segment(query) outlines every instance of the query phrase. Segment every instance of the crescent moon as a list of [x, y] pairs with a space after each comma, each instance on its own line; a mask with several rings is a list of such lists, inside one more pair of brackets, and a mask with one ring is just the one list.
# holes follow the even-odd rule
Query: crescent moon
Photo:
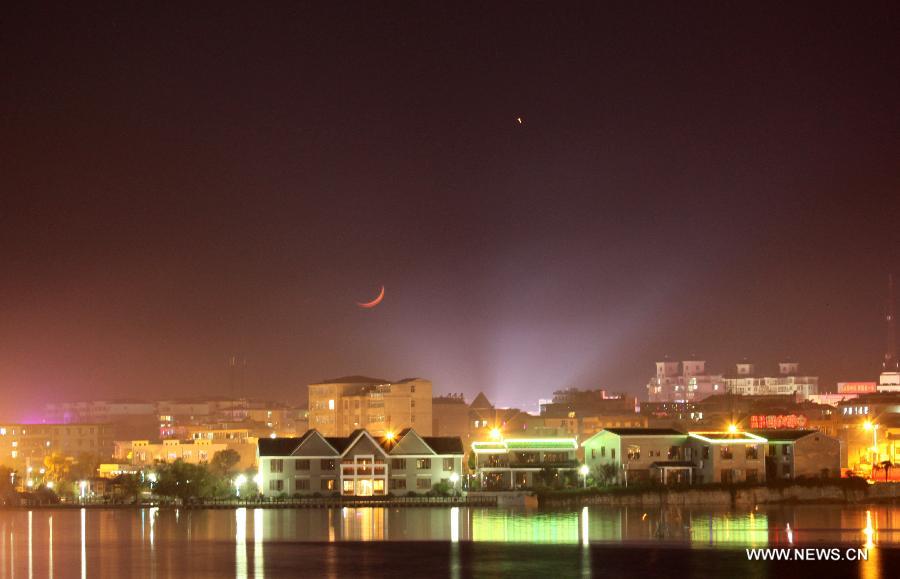
[[358, 301], [357, 305], [361, 308], [371, 309], [378, 305], [383, 300], [385, 293], [385, 289], [382, 285], [379, 295], [373, 300], [368, 302], [359, 303]]

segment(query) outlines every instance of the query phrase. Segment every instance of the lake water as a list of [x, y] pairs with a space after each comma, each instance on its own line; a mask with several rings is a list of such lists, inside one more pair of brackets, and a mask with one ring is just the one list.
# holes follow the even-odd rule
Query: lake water
[[[0, 577], [156, 577], [405, 576], [458, 577], [481, 576], [659, 576], [767, 576], [792, 565], [804, 572], [826, 564], [828, 573], [871, 578], [892, 576], [900, 562], [900, 506], [855, 507], [831, 505], [803, 505], [736, 511], [671, 508], [650, 510], [631, 508], [594, 507], [571, 511], [480, 508], [245, 509], [229, 510], [144, 509], [45, 509], [0, 511]], [[797, 546], [868, 546], [869, 560], [864, 563], [833, 562], [771, 563], [747, 561], [744, 547]]]

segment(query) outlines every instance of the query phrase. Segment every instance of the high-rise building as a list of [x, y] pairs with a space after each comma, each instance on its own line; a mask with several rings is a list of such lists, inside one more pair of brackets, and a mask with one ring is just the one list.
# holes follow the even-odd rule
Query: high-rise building
[[309, 427], [318, 430], [323, 436], [347, 436], [357, 429], [365, 429], [376, 436], [383, 436], [389, 432], [399, 432], [406, 428], [413, 428], [422, 435], [430, 436], [432, 432], [432, 383], [428, 380], [417, 378], [409, 378], [394, 382], [382, 379], [359, 376], [347, 376], [309, 385]]
[[778, 364], [778, 374], [773, 376], [757, 375], [754, 364], [745, 361], [736, 365], [736, 374], [724, 377], [725, 390], [729, 393], [742, 396], [781, 395], [796, 395], [803, 401], [810, 396], [818, 393], [818, 377], [802, 374], [799, 370], [799, 364], [792, 361], [785, 361]]
[[885, 316], [887, 331], [886, 347], [882, 369], [877, 390], [881, 392], [900, 392], [900, 362], [898, 359], [896, 349], [896, 337], [894, 293], [893, 276], [889, 274], [888, 285], [888, 295]]
[[701, 360], [688, 360], [680, 362], [668, 360], [664, 360], [656, 363], [656, 374], [647, 385], [649, 402], [687, 402], [701, 400], [710, 395], [723, 393], [724, 389], [721, 375], [709, 374], [706, 369], [706, 362]]

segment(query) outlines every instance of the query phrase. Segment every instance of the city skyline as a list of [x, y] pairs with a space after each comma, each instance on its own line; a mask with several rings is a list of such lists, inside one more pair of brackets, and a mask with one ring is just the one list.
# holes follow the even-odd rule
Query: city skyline
[[0, 144], [4, 192], [0, 236], [0, 393], [7, 418], [22, 418], [51, 400], [69, 399], [230, 395], [241, 387], [264, 398], [301, 402], [307, 384], [347, 374], [428, 378], [438, 393], [484, 391], [497, 404], [515, 406], [571, 386], [642, 394], [655, 360], [697, 355], [722, 372], [744, 356], [766, 365], [791, 356], [828, 388], [840, 380], [876, 380], [883, 359], [885, 280], [900, 262], [898, 221], [900, 62], [890, 18], [874, 12], [841, 13], [781, 6], [776, 19], [765, 6], [596, 6], [576, 14], [545, 8], [423, 6], [414, 10], [280, 5], [254, 15], [252, 27], [240, 8], [62, 8], [48, 12], [17, 6], [2, 24], [8, 57], [0, 66], [12, 83], [0, 96], [6, 138]]

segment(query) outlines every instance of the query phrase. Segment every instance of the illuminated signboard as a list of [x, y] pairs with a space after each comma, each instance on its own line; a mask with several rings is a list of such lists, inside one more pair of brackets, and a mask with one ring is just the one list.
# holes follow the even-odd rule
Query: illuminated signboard
[[750, 417], [750, 429], [799, 429], [806, 428], [808, 424], [808, 419], [802, 415], [789, 414], [791, 415], [754, 415]]
[[859, 394], [872, 393], [876, 392], [876, 382], [841, 382], [837, 384], [838, 393], [843, 394]]

